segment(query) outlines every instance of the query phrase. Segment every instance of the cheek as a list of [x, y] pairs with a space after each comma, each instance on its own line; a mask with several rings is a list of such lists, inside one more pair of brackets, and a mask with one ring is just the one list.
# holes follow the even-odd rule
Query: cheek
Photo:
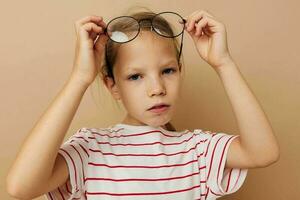
[[121, 94], [123, 100], [129, 104], [136, 104], [139, 98], [140, 100], [142, 95], [143, 95], [142, 92], [144, 89], [137, 87], [133, 87], [133, 85], [127, 84], [128, 85], [124, 85], [121, 91], [122, 91]]
[[180, 82], [179, 77], [177, 77], [175, 78], [168, 83], [169, 89], [168, 87], [169, 92], [174, 94], [179, 92], [180, 90], [181, 83]]
[[178, 97], [180, 93], [180, 89], [177, 87], [176, 87], [172, 88], [172, 90], [168, 93], [174, 98], [178, 98]]

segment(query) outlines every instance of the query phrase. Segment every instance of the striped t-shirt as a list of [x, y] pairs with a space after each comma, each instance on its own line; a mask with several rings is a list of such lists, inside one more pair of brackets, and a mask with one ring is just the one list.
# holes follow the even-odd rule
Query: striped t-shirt
[[125, 200], [174, 200], [215, 199], [235, 192], [242, 186], [247, 174], [247, 169], [234, 168], [230, 169], [225, 168], [225, 165], [229, 144], [240, 135], [231, 135], [223, 133], [218, 133], [197, 129], [178, 132], [165, 130], [161, 127], [139, 126], [120, 123], [106, 128], [81, 128], [63, 144], [58, 151], [65, 159], [68, 166], [70, 177], [66, 183], [46, 194], [47, 199], [56, 200], [70, 199], [111, 200], [121, 199]]

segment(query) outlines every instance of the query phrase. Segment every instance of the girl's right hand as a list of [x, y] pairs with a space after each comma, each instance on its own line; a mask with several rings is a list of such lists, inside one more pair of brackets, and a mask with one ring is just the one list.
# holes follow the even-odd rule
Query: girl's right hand
[[97, 75], [100, 68], [102, 64], [104, 53], [106, 43], [108, 39], [108, 35], [104, 34], [104, 29], [106, 25], [101, 16], [91, 15], [75, 21], [75, 27], [77, 38], [76, 43], [75, 56], [73, 65], [72, 76], [73, 77], [80, 81], [84, 84], [90, 85], [94, 80]]

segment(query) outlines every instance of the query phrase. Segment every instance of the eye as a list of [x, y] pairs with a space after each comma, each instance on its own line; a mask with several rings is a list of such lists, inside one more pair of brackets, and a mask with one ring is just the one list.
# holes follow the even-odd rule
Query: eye
[[140, 75], [139, 74], [135, 74], [130, 76], [129, 76], [128, 80], [138, 80], [134, 78], [136, 78]]
[[[175, 68], [168, 68], [164, 70], [164, 72], [167, 72], [167, 74], [170, 74], [170, 71], [172, 71], [174, 73], [176, 72], [176, 69]], [[169, 72], [169, 73], [168, 73]]]
[[[170, 74], [175, 73], [177, 71], [176, 68], [165, 68], [167, 69], [163, 70], [163, 73]], [[130, 75], [128, 78], [128, 80], [133, 81], [138, 80], [138, 76], [139, 78], [140, 74], [132, 74], [134, 75]]]

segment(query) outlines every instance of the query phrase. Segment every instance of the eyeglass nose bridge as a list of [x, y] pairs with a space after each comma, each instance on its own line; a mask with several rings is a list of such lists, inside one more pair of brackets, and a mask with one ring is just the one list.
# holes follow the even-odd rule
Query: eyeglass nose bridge
[[138, 20], [134, 18], [132, 19], [135, 19], [138, 23], [139, 27], [138, 32], [139, 35], [141, 25], [139, 24], [143, 21], [150, 21], [151, 26], [150, 24], [151, 31], [155, 30], [154, 31], [154, 32], [163, 37], [170, 38], [174, 38], [180, 35], [184, 36], [183, 35], [184, 30], [184, 26], [183, 24], [183, 28], [181, 32], [176, 35], [170, 36], [166, 36], [158, 32], [157, 31], [154, 27], [153, 23], [153, 19], [157, 16], [165, 13], [172, 13], [177, 15], [182, 19], [182, 23], [184, 24], [188, 21], [179, 15], [173, 12], [161, 12], [163, 13], [159, 13], [154, 16], [153, 16], [150, 18], [142, 19]]
[[150, 27], [152, 32], [153, 30], [153, 25], [152, 20], [153, 22], [153, 17], [151, 18], [138, 20], [136, 19], [139, 25], [139, 33], [140, 31], [140, 27], [141, 27], [140, 23], [144, 21], [149, 21], [150, 23]]
[[140, 23], [144, 21], [149, 21], [150, 23], [150, 29], [152, 33], [153, 31], [160, 36], [168, 38], [172, 38], [176, 37], [181, 34], [181, 33], [176, 36], [169, 37], [164, 35], [161, 33], [160, 33], [159, 29], [155, 29], [153, 23], [153, 19], [156, 17], [152, 17], [152, 18], [137, 20], [136, 18], [136, 20], [138, 23], [139, 27], [137, 35], [138, 33], [139, 35], [141, 27]]

